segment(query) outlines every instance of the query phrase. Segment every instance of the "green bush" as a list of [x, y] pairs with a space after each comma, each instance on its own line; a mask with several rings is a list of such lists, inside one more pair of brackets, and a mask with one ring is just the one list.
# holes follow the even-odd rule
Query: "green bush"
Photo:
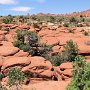
[[23, 82], [24, 78], [25, 78], [24, 73], [23, 73], [17, 68], [11, 68], [9, 71], [9, 76], [8, 74], [9, 78], [9, 84], [10, 86], [18, 84], [21, 84]]
[[66, 42], [66, 45], [64, 45], [64, 49], [62, 53], [61, 54], [61, 61], [63, 62], [70, 61], [74, 61], [74, 60], [78, 53], [78, 48], [77, 44], [73, 44], [75, 43], [71, 40], [70, 40]]
[[7, 41], [9, 40], [5, 37], [3, 37], [2, 39], [3, 41]]
[[24, 44], [23, 44], [19, 46], [20, 49], [26, 52], [28, 52], [30, 47], [28, 46], [30, 45]]
[[33, 27], [34, 25], [34, 28], [40, 28], [38, 24], [34, 23]]
[[86, 63], [85, 59], [83, 57], [79, 56], [78, 55], [75, 59], [75, 62], [73, 64], [73, 69], [74, 67], [73, 74], [73, 75], [71, 83], [68, 85], [67, 90], [90, 90], [90, 63]]
[[[19, 48], [24, 51], [28, 52], [30, 55], [35, 56], [40, 56], [44, 57], [48, 59], [49, 58], [49, 54], [52, 50], [52, 46], [44, 44], [40, 44], [38, 43], [39, 39], [39, 38], [35, 32], [30, 32], [25, 30], [21, 31], [22, 30], [17, 30], [16, 34], [17, 32], [16, 39], [16, 40], [13, 44], [14, 46]], [[26, 36], [26, 34], [28, 38], [28, 42], [26, 45], [24, 42], [24, 36]]]
[[63, 26], [65, 27], [69, 27], [69, 23], [64, 23]]
[[13, 21], [13, 17], [11, 16], [7, 16], [9, 17], [4, 17], [3, 19], [3, 23], [8, 24], [12, 23]]
[[35, 32], [30, 32], [29, 35], [29, 44], [31, 47], [35, 47], [39, 40], [39, 38], [36, 34]]
[[61, 58], [60, 54], [57, 54], [57, 53], [53, 55], [49, 58], [51, 59], [49, 59], [53, 66], [59, 66], [61, 63], [60, 57]]
[[47, 59], [48, 61], [49, 57], [50, 52], [52, 52], [52, 46], [50, 45], [42, 44], [41, 43], [37, 49], [37, 55], [41, 56]]
[[86, 31], [83, 32], [83, 33], [85, 36], [89, 36], [89, 33]]
[[24, 43], [22, 41], [18, 40], [14, 42], [13, 41], [13, 45], [16, 47], [20, 48], [20, 44], [21, 45]]
[[1, 72], [0, 75], [0, 81], [4, 76]]
[[70, 23], [77, 23], [78, 21], [79, 20], [75, 17], [71, 17], [70, 19]]

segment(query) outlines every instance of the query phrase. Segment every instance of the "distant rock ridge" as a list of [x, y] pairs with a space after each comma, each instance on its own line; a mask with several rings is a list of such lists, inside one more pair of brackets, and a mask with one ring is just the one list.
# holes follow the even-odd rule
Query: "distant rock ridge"
[[87, 10], [78, 12], [69, 13], [65, 14], [55, 14], [47, 13], [43, 13], [33, 14], [32, 17], [33, 15], [40, 16], [75, 16], [79, 17], [81, 15], [86, 17], [90, 17], [90, 9]]

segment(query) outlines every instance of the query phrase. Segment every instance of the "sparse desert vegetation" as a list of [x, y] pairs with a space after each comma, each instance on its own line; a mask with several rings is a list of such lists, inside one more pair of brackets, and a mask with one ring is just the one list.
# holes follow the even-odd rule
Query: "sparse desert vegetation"
[[[44, 90], [48, 90], [47, 88], [49, 85], [53, 86], [53, 85], [57, 86], [50, 90], [55, 90], [56, 87], [61, 86], [59, 90], [89, 90], [90, 88], [90, 69], [89, 71], [90, 65], [90, 17], [82, 14], [86, 12], [84, 11], [83, 13], [82, 13], [62, 14], [58, 15], [46, 14], [40, 13], [36, 15], [25, 15], [15, 16], [11, 15], [5, 16], [0, 16], [0, 90], [35, 90], [33, 89], [38, 90], [40, 89], [36, 89], [42, 86], [46, 87], [46, 89], [41, 89]], [[87, 12], [90, 13], [90, 9], [89, 11], [86, 11]], [[38, 87], [36, 86], [39, 85]]]

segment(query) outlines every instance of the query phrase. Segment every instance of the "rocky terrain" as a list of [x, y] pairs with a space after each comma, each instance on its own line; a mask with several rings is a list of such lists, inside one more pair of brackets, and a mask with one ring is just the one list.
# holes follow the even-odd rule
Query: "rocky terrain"
[[[10, 90], [17, 90], [13, 85], [13, 88], [11, 89], [7, 86], [9, 78], [8, 76], [9, 70], [10, 68], [15, 67], [19, 68], [21, 72], [25, 73], [26, 75], [30, 75], [30, 78], [29, 76], [25, 77], [25, 81], [24, 79], [21, 89], [22, 90], [56, 90], [54, 89], [61, 90], [66, 90], [66, 88], [70, 82], [72, 78], [72, 74], [73, 66], [72, 62], [64, 62], [62, 63], [58, 66], [53, 66], [51, 62], [47, 59], [42, 56], [33, 56], [17, 47], [14, 46], [13, 43], [15, 40], [16, 30], [27, 30], [31, 32], [36, 32], [38, 37], [39, 36], [41, 37], [39, 43], [41, 44], [45, 43], [47, 45], [53, 45], [52, 50], [53, 48], [53, 53], [61, 53], [64, 48], [63, 46], [65, 45], [68, 40], [73, 40], [74, 43], [77, 43], [79, 51], [78, 50], [78, 54], [83, 56], [85, 57], [87, 62], [90, 62], [90, 23], [88, 22], [89, 25], [87, 25], [80, 27], [73, 27], [71, 28], [63, 26], [59, 27], [57, 24], [58, 27], [55, 26], [57, 25], [47, 24], [41, 25], [39, 26], [43, 28], [35, 28], [33, 24], [28, 25], [27, 23], [20, 23], [18, 24], [14, 23], [6, 24], [1, 22], [0, 27], [1, 27], [0, 32], [0, 73], [4, 74], [3, 75], [3, 78], [0, 80], [1, 84], [5, 86]], [[24, 42], [27, 42], [27, 39], [24, 38]], [[69, 30], [70, 28], [71, 32]], [[73, 34], [72, 32], [73, 30]], [[1, 88], [0, 90], [2, 90]]]

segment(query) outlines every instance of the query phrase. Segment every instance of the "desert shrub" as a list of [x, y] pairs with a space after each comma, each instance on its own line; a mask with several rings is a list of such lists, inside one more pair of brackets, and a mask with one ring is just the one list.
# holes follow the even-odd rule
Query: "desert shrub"
[[26, 17], [22, 15], [20, 16], [19, 17], [19, 22], [24, 23], [25, 23], [26, 19]]
[[13, 17], [11, 16], [7, 16], [9, 17], [4, 17], [3, 19], [3, 23], [8, 24], [13, 22]]
[[30, 18], [33, 20], [37, 20], [37, 17], [33, 16]]
[[22, 44], [18, 47], [25, 52], [29, 51], [29, 45], [25, 44]]
[[70, 19], [70, 23], [74, 23], [78, 22], [77, 18], [75, 17], [71, 17]]
[[74, 33], [74, 32], [73, 28], [68, 28], [68, 32], [70, 33]]
[[84, 58], [80, 56], [78, 56], [75, 58], [75, 62], [73, 64], [73, 69], [74, 67], [73, 74], [73, 75], [71, 83], [68, 85], [67, 90], [89, 90], [90, 88], [90, 63], [86, 63]]
[[38, 24], [36, 23], [34, 23], [33, 27], [34, 25], [34, 28], [40, 28]]
[[75, 60], [75, 58], [78, 54], [78, 48], [77, 44], [73, 44], [75, 43], [71, 40], [70, 40], [65, 43], [67, 44], [62, 47], [64, 47], [64, 51], [63, 49], [62, 53], [56, 53], [50, 56], [49, 59], [49, 61], [53, 64], [51, 65], [58, 66], [62, 63], [64, 62], [71, 61], [71, 62]]
[[83, 33], [85, 36], [89, 36], [89, 33], [86, 31], [83, 32]]
[[54, 16], [49, 16], [48, 18], [48, 22], [55, 23], [56, 19]]
[[9, 71], [9, 76], [8, 74], [9, 78], [9, 82], [8, 82], [10, 86], [15, 85], [21, 84], [23, 82], [24, 78], [25, 78], [24, 73], [23, 73], [17, 68], [11, 68]]
[[36, 46], [37, 42], [38, 44], [39, 38], [36, 34], [35, 32], [31, 32], [30, 34], [29, 32], [29, 45], [32, 47]]
[[49, 57], [50, 52], [52, 52], [52, 47], [54, 46], [44, 44], [40, 44], [37, 50], [37, 55], [39, 55], [47, 59], [48, 61]]
[[54, 66], [58, 66], [62, 63], [60, 59], [61, 57], [59, 53], [57, 55], [57, 53], [53, 55], [52, 55], [49, 60], [52, 64]]
[[70, 40], [66, 42], [66, 45], [64, 45], [64, 49], [61, 55], [61, 60], [62, 62], [69, 61], [74, 61], [74, 58], [77, 56], [78, 52], [78, 48], [77, 44], [73, 44], [75, 43], [71, 40]]
[[[34, 42], [33, 40], [35, 39], [32, 39], [34, 36], [32, 37], [32, 34], [31, 34], [32, 32], [30, 32], [26, 30], [23, 30], [23, 31], [22, 30], [18, 30], [16, 31], [17, 35], [15, 37], [16, 38], [16, 41], [13, 44], [16, 47], [20, 48], [21, 50], [28, 51], [29, 50], [29, 45], [24, 43], [24, 37], [25, 35], [28, 35], [28, 36], [30, 35], [30, 37], [32, 37], [31, 39], [32, 39], [32, 42]], [[34, 35], [34, 34], [33, 35]]]
[[5, 31], [9, 32], [10, 30], [10, 28], [6, 28]]
[[9, 40], [5, 37], [3, 37], [2, 39], [3, 41], [7, 41]]
[[[18, 31], [20, 30], [17, 31], [16, 40], [13, 44], [14, 46], [19, 48], [24, 51], [28, 52], [30, 55], [35, 56], [41, 56], [47, 58], [49, 58], [49, 54], [52, 50], [52, 46], [44, 44], [39, 44], [38, 42], [40, 38], [37, 36], [35, 32], [23, 31], [25, 30], [21, 31], [22, 30]], [[28, 37], [28, 42], [26, 45], [24, 42], [24, 36], [27, 35]]]
[[65, 27], [69, 27], [69, 23], [64, 23], [63, 26]]
[[21, 45], [24, 43], [22, 41], [18, 40], [14, 42], [13, 41], [13, 45], [16, 47], [20, 48], [20, 44]]
[[0, 75], [0, 81], [4, 76], [1, 72]]

